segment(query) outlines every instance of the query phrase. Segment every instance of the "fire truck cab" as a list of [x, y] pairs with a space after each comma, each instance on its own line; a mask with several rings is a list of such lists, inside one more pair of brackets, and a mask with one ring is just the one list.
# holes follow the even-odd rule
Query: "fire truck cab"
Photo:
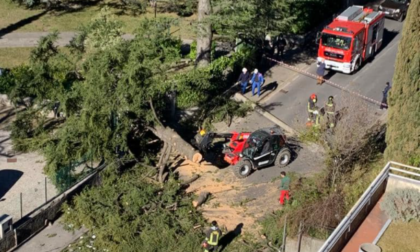
[[374, 56], [377, 51], [382, 45], [384, 26], [385, 15], [381, 12], [377, 12], [362, 6], [351, 6], [334, 19], [332, 23], [325, 27], [319, 37], [318, 62], [324, 59], [326, 68], [349, 74], [358, 70], [364, 61]]

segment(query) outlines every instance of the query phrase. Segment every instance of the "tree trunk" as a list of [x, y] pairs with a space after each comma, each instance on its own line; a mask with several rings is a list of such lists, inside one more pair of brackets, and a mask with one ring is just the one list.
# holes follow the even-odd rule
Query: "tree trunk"
[[197, 55], [196, 62], [197, 66], [201, 67], [206, 66], [210, 63], [211, 59], [211, 55], [212, 33], [211, 24], [207, 18], [211, 13], [211, 5], [210, 0], [199, 0], [198, 5], [198, 23], [197, 46]]
[[[179, 134], [172, 129], [168, 127], [157, 126], [152, 130], [155, 135], [167, 144], [169, 145], [168, 148], [176, 151], [187, 159], [192, 161], [196, 163], [201, 161], [202, 157], [202, 155], [188, 143], [184, 140], [183, 140]], [[164, 155], [164, 153], [161, 154]]]
[[200, 206], [204, 203], [205, 203], [205, 202], [210, 194], [210, 193], [206, 191], [202, 191], [204, 192], [201, 192], [197, 200], [193, 201], [193, 206], [196, 208]]

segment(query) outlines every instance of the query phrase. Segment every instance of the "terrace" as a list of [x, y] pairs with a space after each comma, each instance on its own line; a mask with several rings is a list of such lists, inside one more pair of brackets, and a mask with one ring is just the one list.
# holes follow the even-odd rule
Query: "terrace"
[[[371, 184], [323, 245], [318, 252], [336, 252], [340, 251], [347, 252], [353, 252], [357, 251], [361, 252], [391, 251], [395, 252], [400, 251], [415, 251], [419, 248], [417, 242], [420, 238], [420, 234], [414, 230], [420, 230], [420, 222], [415, 222], [405, 223], [393, 222], [380, 207], [380, 203], [386, 194], [396, 189], [409, 188], [414, 188], [420, 191], [420, 168], [409, 166], [394, 162], [389, 162]], [[402, 247], [398, 247], [394, 245], [399, 243]], [[406, 230], [402, 234], [400, 230]]]

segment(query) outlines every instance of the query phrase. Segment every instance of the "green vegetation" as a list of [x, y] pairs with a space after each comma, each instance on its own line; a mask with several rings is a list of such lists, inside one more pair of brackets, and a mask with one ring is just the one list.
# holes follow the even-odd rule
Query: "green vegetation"
[[11, 68], [19, 66], [23, 64], [25, 64], [29, 63], [29, 58], [31, 51], [34, 48], [0, 48], [0, 57], [1, 67], [4, 68]]
[[420, 138], [419, 134], [420, 128], [420, 115], [419, 111], [420, 95], [420, 34], [419, 18], [420, 16], [420, 1], [413, 1], [410, 5], [403, 29], [395, 66], [395, 71], [393, 79], [392, 88], [389, 95], [389, 103], [388, 126], [386, 138], [387, 145], [386, 156], [387, 160], [420, 166]]
[[[170, 178], [163, 188], [153, 183], [145, 176], [147, 169], [140, 166], [136, 166], [118, 175], [116, 167], [110, 167], [105, 171], [101, 173], [101, 186], [92, 188], [83, 192], [73, 200], [70, 204], [63, 206], [65, 212], [64, 219], [68, 227], [79, 229], [82, 225], [89, 229], [88, 239], [95, 236], [90, 245], [101, 251], [105, 249], [112, 251], [132, 251], [134, 247], [136, 251], [198, 251], [203, 238], [202, 229], [193, 229], [198, 225], [206, 226], [200, 213], [194, 209], [191, 203], [192, 198], [184, 193], [176, 180]], [[89, 247], [81, 246], [81, 250], [72, 251], [92, 251]]]
[[[139, 141], [140, 148], [136, 147], [136, 158], [149, 160], [149, 155], [154, 156], [155, 149], [142, 149], [142, 144], [156, 137], [150, 134], [150, 129], [156, 135], [156, 127], [161, 127], [159, 120], [171, 121], [166, 112], [169, 101], [163, 97], [174, 88], [177, 92], [177, 104], [180, 109], [202, 104], [202, 109], [193, 120], [196, 126], [219, 120], [231, 120], [233, 116], [245, 114], [248, 108], [217, 94], [229, 87], [241, 66], [252, 59], [252, 52], [235, 54], [231, 57], [222, 57], [214, 61], [209, 67], [177, 73], [172, 70], [179, 60], [180, 41], [172, 37], [167, 31], [173, 21], [169, 19], [143, 20], [136, 32], [137, 36], [134, 40], [128, 41], [121, 40], [122, 24], [115, 20], [104, 10], [96, 19], [84, 26], [79, 34], [71, 43], [66, 53], [61, 52], [53, 45], [59, 34], [55, 33], [42, 39], [39, 46], [32, 52], [29, 65], [16, 68], [5, 79], [10, 99], [16, 103], [23, 103], [23, 98], [31, 97], [32, 101], [25, 113], [20, 114], [14, 123], [12, 137], [16, 149], [21, 151], [42, 150], [47, 160], [45, 170], [56, 182], [55, 175], [60, 173], [60, 167], [72, 167], [71, 163], [75, 160], [79, 160], [87, 153], [91, 153], [93, 159], [111, 161], [115, 159], [117, 150], [118, 155], [129, 152], [129, 141]], [[61, 103], [59, 111], [65, 114], [65, 122], [56, 120], [46, 127], [46, 123], [51, 120], [46, 117], [57, 100]]]
[[[83, 3], [78, 3], [70, 4], [69, 8], [55, 9], [45, 12], [45, 10], [40, 8], [26, 8], [17, 4], [11, 0], [3, 0], [0, 6], [0, 27], [6, 28], [14, 24], [18, 26], [17, 32], [50, 32], [56, 30], [61, 32], [68, 31], [75, 31], [79, 30], [80, 26], [84, 24], [89, 23], [91, 19], [99, 13], [102, 8], [107, 6], [115, 16], [115, 19], [123, 23], [122, 33], [134, 33], [135, 30], [145, 18], [154, 18], [154, 10], [149, 7], [142, 13], [132, 12], [130, 8], [121, 8], [121, 2], [116, 0], [111, 0], [99, 1], [95, 4]], [[195, 33], [192, 24], [196, 19], [195, 15], [180, 18], [176, 13], [170, 12], [163, 12], [156, 13], [158, 18], [168, 18], [179, 19], [178, 25], [170, 28], [174, 36], [180, 37], [186, 39], [195, 37]], [[22, 26], [17, 25], [24, 22]]]
[[420, 194], [419, 190], [411, 188], [404, 189], [396, 189], [390, 192], [385, 194], [383, 201], [381, 203], [381, 209], [383, 209], [391, 219], [398, 221], [410, 222], [411, 221], [420, 221]]
[[315, 142], [327, 150], [326, 169], [312, 177], [300, 177], [293, 173], [291, 188], [292, 202], [273, 215], [269, 216], [262, 222], [264, 234], [275, 244], [280, 245], [282, 241], [282, 237], [284, 222], [287, 221], [287, 230], [288, 236], [296, 236], [302, 222], [304, 234], [322, 239], [326, 238], [359, 198], [384, 165], [383, 156], [385, 127], [377, 124], [371, 119], [366, 119], [369, 113], [369, 107], [367, 103], [355, 98], [349, 98], [344, 101], [351, 111], [357, 111], [357, 113], [349, 113], [340, 110], [341, 117], [333, 131], [327, 129], [322, 122], [320, 128], [311, 128], [303, 130], [299, 137], [300, 141]]
[[412, 221], [407, 223], [403, 222], [397, 222], [393, 221], [380, 239], [377, 245], [381, 248], [383, 252], [418, 252], [419, 248], [418, 244], [420, 239], [420, 222]]

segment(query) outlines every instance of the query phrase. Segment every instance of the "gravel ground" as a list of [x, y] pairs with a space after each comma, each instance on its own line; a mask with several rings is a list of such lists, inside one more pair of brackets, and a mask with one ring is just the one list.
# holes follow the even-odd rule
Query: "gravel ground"
[[[8, 157], [12, 150], [12, 145], [9, 131], [0, 130], [0, 212], [0, 216], [4, 214], [12, 216], [15, 223], [20, 217], [20, 193], [22, 193], [22, 211], [23, 215], [27, 214], [45, 202], [45, 176], [43, 173], [44, 161], [42, 156], [37, 153], [16, 154], [11, 158], [16, 158], [17, 162], [7, 162]], [[57, 191], [51, 181], [47, 180], [47, 198], [50, 199], [56, 195]]]

